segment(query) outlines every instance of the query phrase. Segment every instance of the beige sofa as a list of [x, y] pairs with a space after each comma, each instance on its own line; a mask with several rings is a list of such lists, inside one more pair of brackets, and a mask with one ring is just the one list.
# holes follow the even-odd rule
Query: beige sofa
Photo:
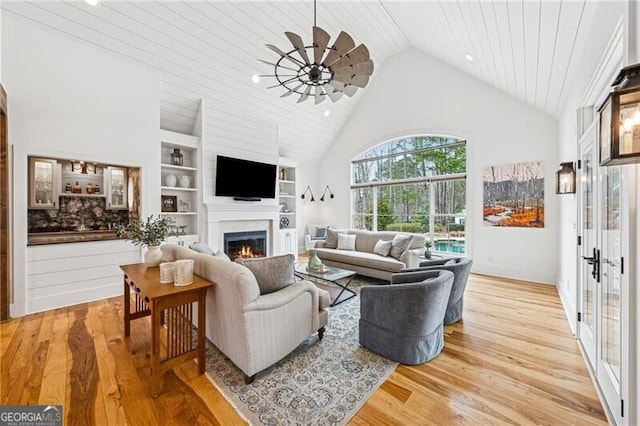
[[[314, 249], [322, 262], [328, 265], [355, 271], [359, 274], [386, 280], [391, 280], [391, 274], [399, 272], [403, 269], [417, 267], [422, 259], [418, 257], [424, 253], [425, 236], [421, 234], [413, 234], [384, 231], [373, 231], [346, 229], [330, 229], [334, 232], [351, 234], [356, 236], [354, 251], [326, 247], [326, 240], [316, 242]], [[390, 256], [382, 256], [373, 252], [378, 240], [391, 241], [397, 234], [411, 235], [412, 239], [407, 249], [397, 258]]]
[[254, 275], [247, 267], [220, 257], [198, 253], [190, 249], [171, 244], [164, 244], [162, 248], [164, 262], [180, 259], [195, 259], [194, 273], [213, 282], [213, 286], [207, 293], [206, 337], [245, 373], [247, 383], [251, 382], [257, 373], [272, 365], [287, 355], [309, 336], [317, 331], [321, 337], [328, 320], [329, 295], [309, 281], [298, 281], [272, 293], [261, 295], [258, 283]]

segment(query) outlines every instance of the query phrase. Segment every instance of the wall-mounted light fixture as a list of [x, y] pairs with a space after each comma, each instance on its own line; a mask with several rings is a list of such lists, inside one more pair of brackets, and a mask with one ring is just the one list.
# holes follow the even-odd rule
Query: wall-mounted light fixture
[[301, 198], [304, 199], [305, 199], [305, 195], [308, 191], [309, 192], [311, 196], [310, 201], [313, 202], [315, 201], [315, 199], [313, 195], [313, 193], [309, 185], [308, 185], [304, 192], [302, 193]]
[[325, 201], [325, 196], [328, 190], [330, 198], [334, 198], [334, 195], [328, 185], [325, 188], [323, 193], [320, 199], [320, 201]]
[[636, 163], [640, 162], [640, 64], [635, 64], [622, 69], [612, 84], [612, 90], [599, 110], [600, 130], [599, 137], [600, 165], [614, 165]]
[[564, 162], [560, 164], [561, 168], [555, 172], [556, 178], [556, 194], [570, 194], [576, 192], [576, 173], [573, 162]]

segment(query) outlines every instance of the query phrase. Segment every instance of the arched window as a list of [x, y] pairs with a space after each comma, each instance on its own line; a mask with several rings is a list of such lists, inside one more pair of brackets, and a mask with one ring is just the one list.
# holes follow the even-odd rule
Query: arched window
[[466, 140], [445, 136], [423, 135], [404, 137], [384, 143], [366, 152], [352, 161], [352, 226], [357, 229], [382, 230], [426, 233], [436, 252], [465, 253], [466, 191]]

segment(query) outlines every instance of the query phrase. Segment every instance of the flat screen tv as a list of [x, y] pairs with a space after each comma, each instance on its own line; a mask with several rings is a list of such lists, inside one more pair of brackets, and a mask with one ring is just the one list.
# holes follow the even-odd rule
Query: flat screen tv
[[217, 158], [215, 191], [215, 196], [229, 196], [241, 200], [256, 201], [260, 199], [267, 198], [274, 199], [275, 195], [277, 168], [276, 164], [270, 164], [229, 157], [218, 155]]

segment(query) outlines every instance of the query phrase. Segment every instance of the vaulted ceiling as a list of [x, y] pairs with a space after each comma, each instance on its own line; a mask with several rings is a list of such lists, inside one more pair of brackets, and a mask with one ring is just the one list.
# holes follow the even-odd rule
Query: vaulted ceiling
[[[224, 138], [224, 130], [215, 128], [220, 121], [237, 124], [238, 132], [248, 120], [279, 124], [281, 154], [314, 162], [323, 156], [358, 102], [363, 90], [351, 98], [344, 97], [336, 103], [326, 100], [318, 106], [309, 101], [297, 105], [297, 95], [281, 99], [282, 89], [265, 89], [272, 82], [266, 77], [258, 85], [251, 82], [251, 75], [272, 73], [272, 69], [256, 59], [273, 61], [277, 56], [264, 47], [267, 42], [287, 51], [292, 49], [283, 31], [298, 33], [308, 45], [312, 42], [313, 1], [203, 2], [177, 1], [103, 1], [96, 8], [82, 1], [62, 2], [1, 2], [5, 12], [40, 24], [92, 45], [158, 70], [162, 74], [161, 123], [163, 128], [186, 133], [191, 133], [200, 99], [205, 99], [209, 112], [215, 119], [207, 120], [207, 133]], [[572, 72], [579, 58], [593, 3], [585, 0], [489, 1], [433, 1], [352, 0], [348, 1], [319, 1], [317, 5], [317, 24], [333, 36], [330, 45], [341, 30], [348, 32], [357, 43], [366, 43], [376, 67], [372, 81], [389, 57], [412, 46], [552, 116], [557, 116], [570, 85]]]

